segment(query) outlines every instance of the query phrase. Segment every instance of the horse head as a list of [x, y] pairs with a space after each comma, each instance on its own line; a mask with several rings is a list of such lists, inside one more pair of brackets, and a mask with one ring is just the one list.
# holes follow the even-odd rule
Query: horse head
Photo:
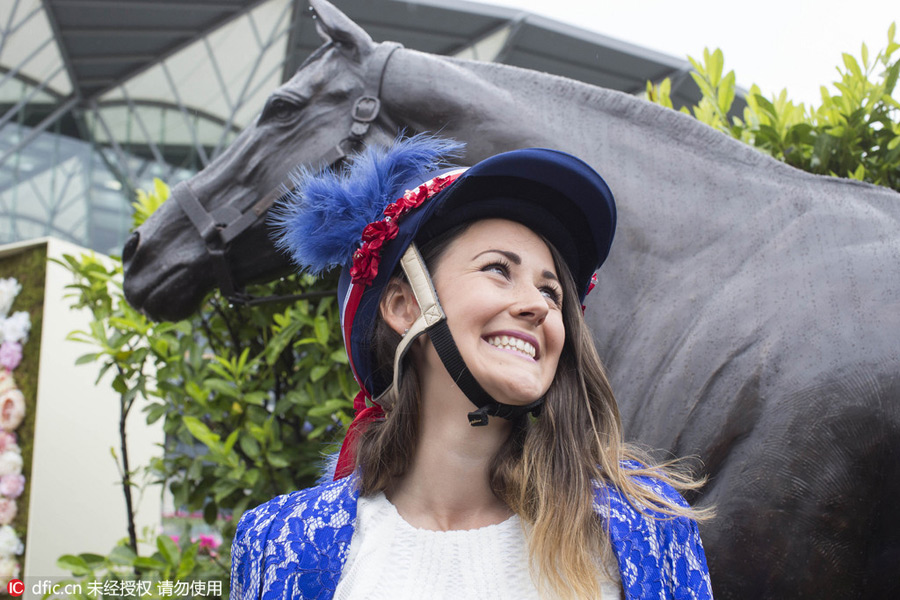
[[231, 296], [247, 282], [270, 280], [289, 269], [289, 260], [275, 249], [268, 237], [265, 217], [268, 206], [283, 193], [291, 171], [301, 165], [312, 167], [338, 162], [364, 140], [368, 143], [386, 143], [396, 135], [396, 128], [384, 110], [380, 111], [379, 88], [383, 71], [396, 44], [376, 44], [366, 32], [327, 2], [313, 2], [319, 35], [326, 42], [304, 62], [293, 77], [271, 94], [257, 120], [246, 128], [221, 156], [191, 178], [175, 187], [170, 198], [129, 237], [123, 250], [124, 290], [128, 301], [154, 319], [178, 320], [187, 317], [215, 285]]

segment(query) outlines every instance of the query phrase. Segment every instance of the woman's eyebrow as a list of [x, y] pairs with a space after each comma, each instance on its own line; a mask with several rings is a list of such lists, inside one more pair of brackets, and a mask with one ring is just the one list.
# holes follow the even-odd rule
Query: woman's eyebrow
[[498, 253], [504, 256], [511, 262], [516, 265], [521, 265], [521, 257], [517, 254], [513, 252], [504, 250], [494, 249], [489, 249], [481, 252], [473, 257], [473, 260], [478, 258], [483, 255], [489, 253]]
[[[472, 258], [473, 260], [478, 258], [483, 255], [489, 253], [497, 253], [502, 255], [515, 265], [521, 265], [521, 257], [515, 253], [510, 251], [495, 249], [489, 249], [481, 252]], [[553, 272], [548, 270], [544, 270], [541, 275], [546, 279], [558, 281], [557, 275]]]

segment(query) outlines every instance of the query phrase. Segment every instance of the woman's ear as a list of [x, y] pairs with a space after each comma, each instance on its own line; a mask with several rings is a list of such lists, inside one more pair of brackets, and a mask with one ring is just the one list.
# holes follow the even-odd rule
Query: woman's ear
[[391, 329], [401, 335], [411, 327], [420, 314], [419, 306], [411, 287], [407, 282], [395, 277], [390, 280], [382, 297], [379, 309], [382, 317]]

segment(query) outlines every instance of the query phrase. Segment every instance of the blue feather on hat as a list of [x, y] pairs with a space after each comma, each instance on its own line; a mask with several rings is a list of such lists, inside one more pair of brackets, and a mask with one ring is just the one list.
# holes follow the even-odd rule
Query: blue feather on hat
[[400, 197], [406, 190], [400, 187], [416, 177], [449, 165], [447, 161], [461, 155], [464, 144], [454, 140], [419, 134], [405, 139], [398, 138], [389, 148], [369, 147], [355, 157], [349, 167], [339, 171], [329, 169], [316, 173], [304, 167], [290, 175], [295, 189], [273, 208], [269, 222], [274, 229], [273, 236], [276, 246], [289, 254], [295, 264], [313, 274], [320, 274], [335, 267], [349, 266], [354, 252], [360, 244], [363, 229], [370, 223], [381, 220], [385, 207]]

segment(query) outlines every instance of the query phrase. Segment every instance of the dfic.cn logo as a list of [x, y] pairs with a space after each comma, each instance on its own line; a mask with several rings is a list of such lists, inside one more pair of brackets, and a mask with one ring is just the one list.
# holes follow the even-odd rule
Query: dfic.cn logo
[[17, 597], [23, 595], [25, 587], [23, 582], [17, 579], [13, 579], [8, 582], [7, 588], [9, 595]]

